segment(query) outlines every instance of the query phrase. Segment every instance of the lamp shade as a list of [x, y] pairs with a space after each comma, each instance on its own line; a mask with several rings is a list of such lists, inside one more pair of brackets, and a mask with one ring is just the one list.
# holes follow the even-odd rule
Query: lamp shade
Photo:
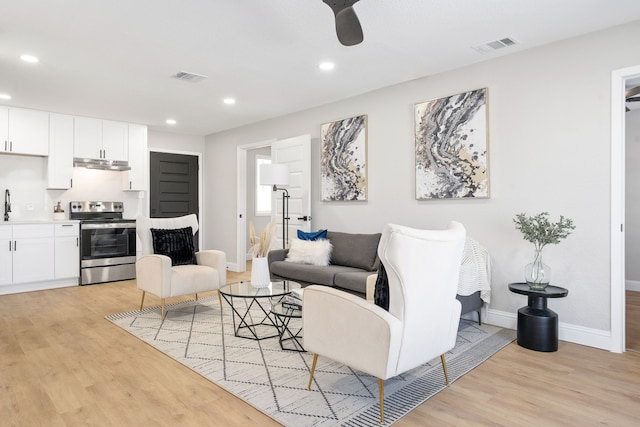
[[274, 163], [270, 164], [264, 164], [260, 166], [260, 185], [288, 185], [289, 181], [289, 167], [285, 164], [281, 164]]

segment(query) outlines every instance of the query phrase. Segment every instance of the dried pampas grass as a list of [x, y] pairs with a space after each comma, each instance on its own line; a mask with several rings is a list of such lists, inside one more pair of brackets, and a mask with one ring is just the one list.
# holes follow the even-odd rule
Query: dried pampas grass
[[274, 219], [272, 219], [265, 228], [261, 231], [259, 240], [257, 237], [254, 225], [251, 220], [249, 224], [250, 238], [251, 249], [250, 250], [253, 257], [266, 257], [270, 250], [272, 241], [276, 230], [276, 224]]

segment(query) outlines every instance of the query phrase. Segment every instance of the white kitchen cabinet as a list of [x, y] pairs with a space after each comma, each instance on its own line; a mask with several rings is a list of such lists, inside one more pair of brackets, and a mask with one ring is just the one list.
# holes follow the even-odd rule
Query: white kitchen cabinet
[[11, 284], [13, 279], [12, 273], [13, 269], [13, 250], [12, 227], [8, 225], [0, 225], [0, 285], [4, 285]]
[[110, 160], [127, 161], [128, 153], [128, 124], [124, 122], [120, 122], [84, 117], [74, 117], [74, 157], [89, 159]]
[[148, 148], [148, 141], [147, 126], [136, 124], [128, 124], [129, 135], [128, 148], [128, 163], [131, 169], [122, 173], [123, 177], [123, 191], [143, 191], [147, 189], [147, 184], [149, 172], [148, 161], [149, 157]]
[[50, 280], [54, 278], [54, 224], [29, 224], [27, 225], [13, 225], [13, 284]]
[[47, 156], [49, 149], [49, 113], [41, 111], [10, 107], [2, 106], [0, 109], [0, 152], [16, 154], [21, 154], [43, 156]]
[[55, 279], [70, 278], [79, 277], [80, 266], [79, 263], [79, 225], [76, 223], [61, 223], [59, 224], [54, 224], [54, 230], [55, 241], [54, 245], [55, 253], [55, 264], [54, 269]]
[[93, 118], [81, 117], [74, 117], [74, 157], [78, 158], [95, 159], [102, 159], [102, 120]]
[[102, 134], [103, 138], [102, 145], [104, 155], [104, 159], [123, 161], [128, 161], [128, 123], [104, 120], [102, 122]]
[[73, 170], [74, 145], [74, 117], [69, 115], [55, 114], [50, 114], [49, 131], [49, 155], [47, 161], [47, 189], [70, 189], [72, 186]]

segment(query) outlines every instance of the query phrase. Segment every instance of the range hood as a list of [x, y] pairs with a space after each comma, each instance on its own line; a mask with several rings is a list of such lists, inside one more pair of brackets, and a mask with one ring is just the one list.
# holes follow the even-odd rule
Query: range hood
[[106, 160], [91, 159], [79, 158], [74, 158], [73, 166], [78, 167], [82, 167], [92, 169], [106, 170], [121, 171], [129, 170], [131, 169], [126, 161]]

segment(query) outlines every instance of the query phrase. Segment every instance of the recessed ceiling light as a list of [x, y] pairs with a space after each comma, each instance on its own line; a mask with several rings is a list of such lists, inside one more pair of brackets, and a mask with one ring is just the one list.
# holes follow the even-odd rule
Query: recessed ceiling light
[[335, 64], [333, 62], [325, 61], [327, 62], [323, 62], [318, 65], [319, 68], [324, 71], [329, 71], [334, 69], [335, 68]]
[[224, 103], [228, 105], [232, 105], [236, 103], [236, 100], [233, 98], [225, 98], [223, 101]]
[[26, 55], [21, 55], [20, 57], [23, 61], [31, 63], [38, 63], [39, 61], [40, 60], [36, 57], [32, 55], [30, 55], [24, 54]]
[[174, 125], [178, 122], [174, 119], [168, 119], [167, 118], [166, 123], [170, 125]]
[[11, 96], [7, 94], [0, 94], [0, 99], [6, 100], [10, 100], [11, 98]]

